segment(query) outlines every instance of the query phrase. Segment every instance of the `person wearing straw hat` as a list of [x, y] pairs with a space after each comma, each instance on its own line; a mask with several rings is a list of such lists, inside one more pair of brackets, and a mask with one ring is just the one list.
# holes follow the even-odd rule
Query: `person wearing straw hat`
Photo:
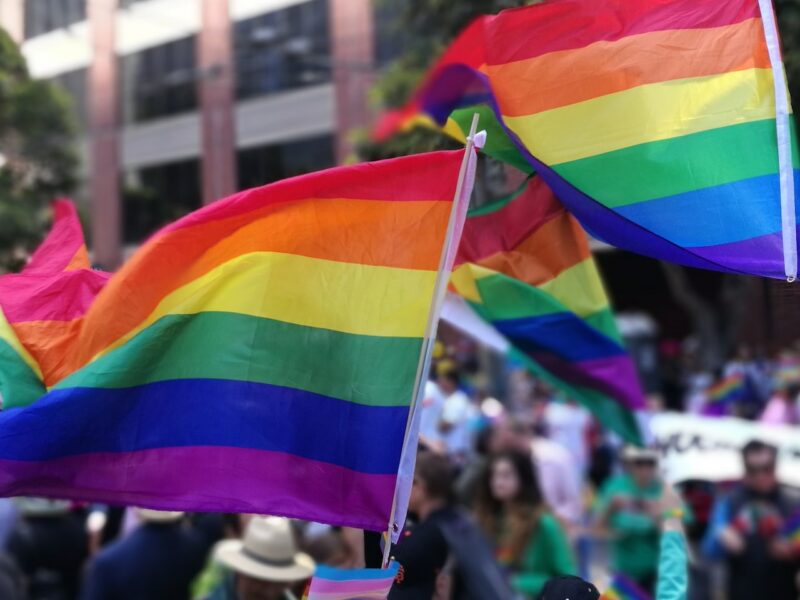
[[254, 517], [249, 523], [242, 540], [226, 540], [219, 543], [214, 552], [215, 560], [231, 571], [208, 600], [296, 600], [291, 590], [298, 583], [308, 579], [313, 575], [315, 564], [311, 557], [298, 551], [295, 539], [288, 519], [276, 517]]
[[140, 524], [128, 534], [104, 548], [92, 561], [86, 577], [82, 600], [180, 600], [189, 598], [191, 583], [204, 566], [206, 557], [215, 540], [201, 529], [188, 527], [182, 512], [160, 511], [145, 509], [135, 509]]

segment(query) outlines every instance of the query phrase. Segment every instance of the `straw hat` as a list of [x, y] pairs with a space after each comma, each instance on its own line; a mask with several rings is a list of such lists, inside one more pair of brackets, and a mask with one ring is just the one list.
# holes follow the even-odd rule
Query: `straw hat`
[[254, 517], [248, 525], [243, 540], [228, 540], [218, 543], [215, 552], [216, 560], [238, 573], [262, 580], [277, 582], [292, 582], [307, 579], [314, 573], [315, 563], [308, 555], [298, 552], [289, 521], [285, 518], [273, 517]]
[[632, 445], [627, 445], [623, 450], [622, 456], [625, 461], [631, 462], [640, 460], [657, 462], [659, 458], [659, 452], [654, 448], [640, 447]]
[[168, 511], [159, 511], [150, 509], [136, 508], [135, 511], [137, 515], [142, 522], [153, 523], [171, 523], [179, 520], [184, 516], [184, 512]]
[[27, 517], [49, 517], [60, 516], [70, 513], [70, 501], [31, 497], [18, 497], [13, 500], [18, 511], [23, 515]]

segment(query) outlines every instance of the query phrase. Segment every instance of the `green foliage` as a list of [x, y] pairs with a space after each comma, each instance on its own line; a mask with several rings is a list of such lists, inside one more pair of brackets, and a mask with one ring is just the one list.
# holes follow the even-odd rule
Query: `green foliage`
[[0, 271], [19, 267], [29, 250], [35, 246], [44, 228], [48, 204], [58, 196], [73, 193], [77, 183], [78, 159], [74, 144], [76, 128], [69, 111], [69, 99], [63, 91], [48, 82], [34, 80], [29, 77], [23, 57], [7, 33], [0, 28], [0, 157], [0, 267]]

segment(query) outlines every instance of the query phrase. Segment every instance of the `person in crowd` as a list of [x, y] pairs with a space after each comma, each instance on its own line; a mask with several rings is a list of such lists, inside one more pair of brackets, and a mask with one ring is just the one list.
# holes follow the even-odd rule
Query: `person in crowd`
[[442, 572], [449, 555], [448, 545], [441, 527], [442, 520], [448, 517], [453, 509], [453, 493], [452, 489], [454, 470], [447, 457], [431, 452], [422, 452], [418, 455], [408, 508], [415, 516], [418, 523], [406, 529], [392, 552], [394, 560], [400, 564], [402, 573], [393, 587], [388, 600], [429, 600], [436, 591], [437, 579]]
[[140, 523], [127, 535], [110, 544], [98, 553], [90, 565], [83, 589], [82, 600], [178, 600], [190, 598], [190, 584], [202, 569], [207, 555], [222, 529], [215, 526], [216, 516], [209, 516], [207, 526], [188, 527], [183, 513], [136, 509]]
[[782, 384], [774, 391], [766, 405], [763, 412], [760, 417], [760, 421], [767, 424], [782, 425], [795, 425], [800, 423], [800, 408], [798, 408], [798, 395], [800, 395], [800, 387], [796, 384]]
[[83, 512], [72, 510], [69, 502], [34, 498], [20, 498], [15, 501], [21, 517], [8, 539], [6, 549], [23, 573], [28, 583], [29, 596], [31, 600], [45, 599], [50, 600], [74, 600], [79, 592], [81, 570], [88, 555], [88, 540], [84, 524]]
[[208, 600], [296, 600], [293, 589], [313, 575], [315, 564], [311, 557], [299, 551], [289, 519], [274, 517], [253, 517], [247, 525], [243, 538], [239, 540], [226, 540], [219, 543], [214, 550], [214, 558], [229, 571], [217, 588], [210, 596]]
[[473, 416], [474, 408], [469, 398], [460, 388], [460, 378], [457, 366], [449, 361], [443, 361], [438, 364], [437, 375], [437, 384], [444, 398], [438, 426], [443, 444], [447, 452], [459, 462], [464, 462], [471, 449], [471, 443], [470, 423]]
[[419, 435], [420, 442], [433, 449], [443, 449], [443, 443], [442, 434], [439, 429], [439, 425], [441, 421], [444, 404], [444, 397], [436, 382], [431, 379], [425, 383], [423, 395], [419, 407], [421, 412], [420, 416]]
[[664, 488], [657, 471], [657, 453], [653, 450], [628, 446], [623, 450], [624, 473], [607, 480], [601, 490], [595, 505], [595, 514], [598, 526], [612, 535], [611, 547], [612, 553], [611, 562], [612, 570], [628, 577], [651, 594], [655, 586], [658, 564], [661, 509], [660, 501]]
[[745, 445], [742, 451], [745, 475], [740, 485], [729, 494], [719, 499], [714, 507], [703, 547], [706, 554], [713, 558], [721, 558], [727, 563], [728, 593], [729, 600], [742, 600], [756, 598], [768, 598], [772, 600], [794, 600], [798, 597], [797, 578], [800, 562], [799, 550], [782, 531], [782, 524], [793, 516], [797, 509], [779, 484], [776, 476], [777, 448], [754, 439]]
[[4, 600], [23, 600], [27, 597], [25, 594], [25, 584], [23, 576], [18, 567], [11, 557], [4, 553], [0, 553], [0, 597]]
[[527, 598], [536, 598], [547, 580], [555, 576], [576, 574], [576, 570], [567, 537], [560, 523], [550, 512], [540, 492], [529, 453], [510, 451], [493, 455], [488, 464], [475, 508], [476, 518], [481, 528], [494, 545], [496, 558], [510, 573], [513, 589]]
[[[686, 600], [688, 596], [689, 582], [689, 564], [686, 540], [683, 533], [683, 502], [676, 492], [669, 486], [665, 486], [659, 505], [662, 510], [659, 560], [658, 567], [658, 579], [656, 589], [655, 600]], [[539, 600], [598, 600], [602, 596], [594, 585], [578, 577], [570, 576], [563, 576], [549, 580], [544, 587]], [[602, 597], [616, 598], [616, 594]]]
[[589, 467], [589, 457], [588, 438], [591, 421], [590, 413], [584, 408], [572, 400], [563, 402], [557, 401], [551, 401], [547, 403], [543, 413], [543, 422], [546, 429], [547, 438], [565, 448], [570, 454], [577, 469], [577, 473], [581, 480]]
[[535, 476], [544, 499], [555, 515], [567, 526], [568, 530], [572, 530], [580, 525], [583, 517], [583, 504], [579, 479], [575, 475], [577, 468], [569, 452], [559, 444], [539, 434], [534, 435], [534, 427], [516, 419], [507, 419], [495, 425], [490, 442], [490, 448], [493, 453], [508, 451], [516, 451], [530, 455], [536, 471]]

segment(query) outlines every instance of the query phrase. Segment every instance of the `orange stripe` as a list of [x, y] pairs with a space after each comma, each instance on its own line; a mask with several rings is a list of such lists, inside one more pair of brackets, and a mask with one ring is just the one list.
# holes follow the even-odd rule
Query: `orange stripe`
[[13, 328], [17, 334], [18, 338], [40, 366], [45, 384], [50, 387], [71, 373], [74, 365], [69, 364], [74, 354], [74, 346], [75, 338], [81, 326], [82, 319], [78, 318], [72, 321], [37, 321], [18, 323], [13, 324]]
[[[534, 286], [539, 286], [553, 279], [562, 272], [591, 256], [587, 239], [576, 220], [567, 213], [562, 213], [544, 224], [512, 250], [499, 252], [479, 262], [479, 265], [523, 281]], [[570, 241], [575, 243], [564, 243]]]
[[[85, 317], [85, 328], [77, 344], [77, 354], [70, 359], [76, 369], [143, 321], [166, 295], [235, 257], [252, 252], [277, 252], [351, 263], [437, 271], [443, 238], [435, 236], [419, 237], [420, 224], [426, 223], [426, 230], [446, 232], [451, 206], [450, 202], [430, 201], [399, 202], [366, 200], [329, 199], [309, 200], [273, 204], [245, 214], [173, 230], [148, 242], [110, 281]], [[170, 250], [161, 250], [167, 244]]]
[[533, 58], [500, 65], [490, 65], [488, 69], [497, 97], [501, 99], [501, 110], [505, 116], [524, 116], [653, 83], [712, 75], [755, 68], [769, 68], [770, 64], [760, 18], [754, 18], [736, 24], [708, 29], [659, 31], [626, 37], [616, 41], [603, 41], [578, 49], [553, 52]]

